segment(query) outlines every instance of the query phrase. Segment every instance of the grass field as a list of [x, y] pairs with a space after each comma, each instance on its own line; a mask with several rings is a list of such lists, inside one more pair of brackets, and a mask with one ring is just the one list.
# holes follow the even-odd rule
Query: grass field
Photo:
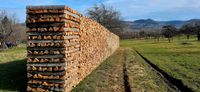
[[[166, 92], [170, 89], [166, 83], [153, 71], [149, 68], [142, 59], [142, 58], [135, 54], [133, 50], [124, 48], [119, 48], [115, 53], [106, 60], [96, 69], [72, 91], [75, 92], [125, 92], [126, 88], [124, 76], [124, 68], [125, 68], [124, 64], [126, 63], [127, 72], [128, 74], [129, 80], [127, 80], [130, 84], [131, 90], [155, 92], [159, 90], [159, 91]], [[26, 90], [26, 59], [25, 61], [26, 54], [25, 45], [20, 46], [7, 50], [6, 50], [0, 52], [0, 57], [4, 60], [0, 62], [0, 92], [21, 92]], [[135, 67], [138, 66], [140, 67]]]
[[153, 40], [122, 40], [121, 42], [121, 46], [124, 47], [130, 47], [133, 49], [138, 51], [145, 57], [160, 68], [165, 71], [169, 74], [178, 79], [182, 80], [183, 83], [194, 91], [199, 92], [200, 90], [200, 42], [197, 42], [196, 39], [192, 39], [188, 40], [184, 39], [180, 40], [174, 39], [175, 40], [170, 43], [166, 42], [168, 41], [162, 40], [160, 42], [156, 42]]
[[178, 92], [178, 89], [175, 87], [171, 85], [167, 82], [165, 78], [164, 78], [155, 70], [141, 57], [133, 50], [130, 50], [125, 52], [130, 52], [125, 56], [129, 59], [126, 60], [126, 67], [129, 79], [130, 89], [131, 87], [131, 92]]
[[123, 57], [124, 49], [118, 49], [113, 55], [106, 60], [94, 71], [84, 80], [72, 91], [75, 92], [124, 92], [125, 90], [124, 86], [123, 71], [124, 58]]
[[7, 92], [18, 91], [22, 92], [26, 90], [26, 59], [25, 61], [26, 53], [26, 49], [25, 45], [20, 45], [18, 46], [7, 50], [1, 51], [0, 52], [0, 92]]
[[[117, 51], [106, 60], [95, 70], [84, 80], [72, 91], [75, 92], [129, 92], [127, 86], [128, 84], [131, 92], [177, 92], [176, 90], [171, 88], [154, 70], [151, 69], [139, 55], [136, 55], [135, 51], [128, 48], [119, 48]], [[125, 73], [128, 75], [128, 79], [125, 78]], [[127, 72], [125, 72], [124, 71], [125, 67]], [[129, 84], [124, 83], [127, 81], [128, 83]]]
[[[123, 92], [126, 90], [126, 86], [124, 76], [124, 68], [125, 66], [128, 76], [128, 80], [131, 91], [136, 91], [145, 92], [143, 91], [152, 92], [172, 92], [177, 90], [170, 88], [163, 78], [142, 59], [135, 51], [136, 50], [138, 51], [145, 57], [154, 64], [174, 77], [181, 80], [187, 86], [196, 92], [200, 91], [200, 47], [200, 42], [197, 42], [196, 39], [192, 39], [188, 40], [181, 38], [179, 38], [183, 40], [179, 40], [176, 37], [170, 44], [165, 40], [161, 39], [160, 42], [156, 42], [153, 40], [132, 40], [134, 39], [126, 40], [121, 40], [121, 47], [111, 56], [97, 68], [74, 89], [73, 92]], [[25, 45], [20, 45], [11, 49], [0, 51], [0, 92], [25, 91], [26, 89], [26, 49]]]

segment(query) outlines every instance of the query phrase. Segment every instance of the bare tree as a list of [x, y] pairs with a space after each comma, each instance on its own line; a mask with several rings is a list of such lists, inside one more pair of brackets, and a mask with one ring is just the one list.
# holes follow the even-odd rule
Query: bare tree
[[16, 20], [15, 16], [10, 16], [12, 17], [8, 16], [8, 14], [4, 11], [3, 10], [0, 14], [1, 18], [0, 16], [0, 38], [1, 48], [5, 48], [4, 49], [8, 48], [6, 44], [6, 39], [7, 41], [9, 37], [10, 37], [14, 30], [14, 28], [16, 24]]
[[89, 9], [88, 10], [88, 14], [90, 17], [91, 18], [99, 23], [108, 29], [112, 32], [116, 34], [120, 34], [123, 29], [122, 28], [123, 24], [124, 25], [120, 19], [120, 13], [111, 7], [108, 7], [103, 4], [102, 4], [98, 6], [96, 5], [93, 7]]
[[180, 33], [187, 35], [187, 39], [189, 40], [191, 34], [193, 34], [194, 30], [193, 31], [193, 26], [190, 24], [187, 24], [183, 25], [180, 29]]
[[194, 25], [194, 29], [193, 27], [194, 33], [198, 34], [197, 35], [197, 40], [200, 41], [200, 21], [196, 22]]
[[189, 35], [193, 35], [196, 34], [197, 36], [197, 40], [200, 41], [200, 21], [198, 20], [199, 21], [194, 21], [186, 24], [183, 26], [182, 27], [180, 31], [181, 33], [186, 34], [188, 39], [189, 39]]
[[166, 25], [168, 26], [163, 26], [162, 29], [162, 33], [164, 36], [164, 37], [168, 38], [168, 42], [171, 42], [171, 38], [177, 34], [177, 30], [175, 26], [171, 25]]

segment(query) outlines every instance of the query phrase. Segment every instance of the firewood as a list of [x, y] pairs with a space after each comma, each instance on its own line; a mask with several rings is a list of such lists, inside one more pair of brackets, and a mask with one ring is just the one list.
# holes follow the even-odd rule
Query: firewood
[[33, 78], [38, 78], [37, 74], [34, 74]]
[[46, 51], [45, 49], [44, 54], [48, 54], [49, 53], [47, 49]]
[[40, 74], [37, 74], [38, 79], [39, 78], [43, 78], [44, 77]]
[[54, 18], [50, 18], [49, 20], [50, 22], [54, 22]]
[[33, 54], [37, 55], [38, 53], [38, 51], [34, 51]]
[[58, 31], [60, 29], [57, 27], [53, 27], [54, 32], [55, 31]]
[[32, 70], [35, 71], [38, 69], [34, 66], [32, 66]]
[[58, 71], [59, 70], [58, 67], [54, 67], [53, 69], [54, 71]]
[[39, 55], [43, 55], [44, 54], [42, 50], [41, 52], [40, 50]]
[[64, 70], [64, 67], [61, 67], [60, 66], [59, 71]]
[[27, 69], [28, 71], [32, 69], [30, 66], [27, 66]]
[[60, 22], [60, 18], [58, 17], [56, 18], [55, 19], [56, 22]]
[[[28, 70], [27, 76], [29, 79], [28, 83], [27, 90], [34, 91], [56, 91], [55, 88], [58, 87], [62, 89], [69, 89], [64, 91], [69, 91], [89, 74], [104, 60], [116, 50], [119, 45], [118, 42], [119, 38], [118, 37], [96, 22], [88, 18], [83, 16], [72, 9], [68, 7], [62, 6], [57, 7], [52, 5], [51, 7], [47, 6], [43, 7], [43, 6], [38, 7], [32, 6], [34, 7], [27, 7], [27, 26], [29, 31], [27, 31], [28, 47], [27, 53], [29, 57], [27, 60], [28, 64], [27, 65], [27, 72]], [[56, 83], [55, 79], [56, 80], [66, 81], [63, 83]], [[37, 84], [33, 89], [31, 86], [32, 84]]]
[[[28, 57], [27, 62], [33, 62], [31, 58], [29, 58]], [[30, 54], [32, 54], [31, 52]]]
[[53, 75], [52, 75], [48, 77], [50, 78], [48, 79], [53, 79]]
[[42, 71], [43, 70], [42, 67], [39, 67], [38, 71]]
[[39, 59], [36, 58], [32, 61], [35, 62], [39, 62]]
[[61, 36], [57, 36], [56, 40], [57, 39], [61, 39]]
[[48, 67], [50, 68], [47, 68], [47, 71], [52, 71], [52, 67]]
[[41, 40], [42, 38], [43, 37], [39, 35], [37, 39]]
[[36, 90], [40, 92], [45, 92], [46, 90], [38, 87]]
[[32, 51], [28, 50], [27, 52], [28, 54], [32, 54]]
[[41, 64], [43, 61], [44, 63], [44, 59], [40, 59]]
[[43, 82], [42, 85], [47, 86], [48, 86], [47, 82]]
[[44, 62], [48, 62], [49, 60], [48, 59], [44, 59]]
[[48, 70], [47, 69], [47, 67], [45, 67], [41, 70], [44, 71]]
[[61, 60], [59, 59], [54, 59], [54, 62], [59, 62]]

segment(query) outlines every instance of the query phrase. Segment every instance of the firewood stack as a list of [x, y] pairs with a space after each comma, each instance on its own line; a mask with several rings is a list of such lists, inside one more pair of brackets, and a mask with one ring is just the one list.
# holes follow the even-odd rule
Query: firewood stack
[[79, 19], [81, 20], [80, 27], [80, 35], [81, 35], [80, 39], [81, 49], [81, 57], [79, 62], [80, 68], [81, 74], [80, 72], [79, 79], [82, 80], [88, 75], [97, 67], [119, 47], [119, 37], [112, 33], [104, 27], [98, 23], [89, 18], [83, 16]]
[[27, 91], [41, 92], [58, 91], [64, 91], [68, 92], [72, 90], [76, 85], [88, 75], [109, 56], [119, 47], [119, 37], [112, 33], [104, 27], [91, 19], [83, 16], [70, 8], [65, 6], [27, 6], [27, 15], [26, 24], [28, 28], [27, 31], [28, 40], [27, 45], [28, 60], [27, 58], [27, 76], [28, 78]]
[[80, 36], [79, 34], [80, 28], [80, 14], [73, 10], [65, 6], [27, 6], [27, 19], [26, 21], [28, 29], [27, 31], [28, 39], [28, 44], [27, 51], [28, 55], [27, 66], [27, 74], [28, 80], [27, 91], [64, 91], [70, 91], [78, 82], [78, 74], [80, 51], [80, 44], [79, 40]]

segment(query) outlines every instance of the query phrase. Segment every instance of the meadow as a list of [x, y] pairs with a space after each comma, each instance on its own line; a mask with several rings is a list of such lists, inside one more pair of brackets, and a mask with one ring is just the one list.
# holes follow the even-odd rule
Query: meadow
[[[190, 88], [195, 92], [199, 92], [200, 90], [200, 46], [200, 42], [196, 41], [194, 37], [189, 40], [185, 39], [185, 36], [180, 38], [175, 38], [170, 44], [166, 39], [162, 38], [159, 42], [153, 39], [131, 39], [121, 40], [120, 44], [120, 48], [111, 56], [106, 60], [97, 68], [74, 89], [73, 92], [92, 92], [96, 91], [96, 92], [100, 91], [113, 92], [113, 91], [118, 92], [123, 92], [127, 90], [127, 86], [126, 81], [128, 81], [129, 85], [131, 91], [138, 91], [159, 92], [157, 91], [166, 92], [177, 92], [177, 90], [170, 87], [163, 78], [136, 53], [137, 51], [151, 62], [175, 78], [181, 80], [183, 84]], [[26, 45], [20, 45], [7, 50], [1, 50], [0, 53], [0, 92], [21, 91], [26, 91]], [[128, 79], [125, 78], [125, 73], [127, 73]], [[126, 72], [123, 70], [126, 69]]]
[[188, 40], [183, 37], [181, 38], [174, 38], [174, 40], [170, 43], [168, 43], [166, 39], [162, 39], [158, 42], [152, 39], [144, 40], [135, 40], [131, 39], [127, 40], [122, 40], [121, 43], [121, 47], [129, 47], [133, 49], [138, 51], [140, 53], [152, 63], [159, 67], [159, 68], [163, 70], [173, 77], [182, 81], [184, 85], [192, 89], [193, 91], [198, 92], [200, 91], [200, 46], [200, 42], [196, 41], [196, 40], [193, 36], [193, 38]]
[[25, 92], [26, 88], [26, 56], [26, 46], [25, 44], [21, 44], [17, 46], [7, 50], [1, 50], [0, 53], [0, 92], [17, 92], [15, 91], [21, 92]]

